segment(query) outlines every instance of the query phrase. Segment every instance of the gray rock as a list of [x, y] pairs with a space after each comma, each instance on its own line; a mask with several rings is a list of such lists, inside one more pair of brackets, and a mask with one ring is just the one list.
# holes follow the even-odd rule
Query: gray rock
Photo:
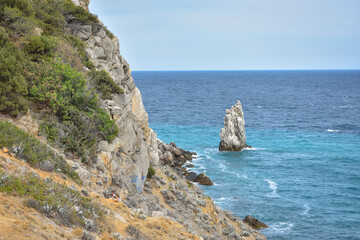
[[185, 178], [190, 181], [195, 181], [197, 177], [197, 174], [194, 172], [189, 172], [186, 176]]
[[220, 135], [221, 141], [219, 147], [219, 151], [239, 151], [246, 147], [245, 124], [244, 116], [241, 103], [239, 100], [237, 103], [229, 109], [226, 110], [226, 115], [224, 119], [224, 128], [221, 130]]

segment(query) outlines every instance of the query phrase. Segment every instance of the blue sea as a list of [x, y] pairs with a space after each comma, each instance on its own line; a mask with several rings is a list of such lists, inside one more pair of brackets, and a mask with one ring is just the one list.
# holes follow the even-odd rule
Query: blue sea
[[[144, 104], [149, 116], [150, 125], [155, 130], [162, 141], [176, 143], [179, 147], [197, 152], [198, 156], [194, 163], [196, 173], [205, 172], [216, 185], [209, 187], [202, 186], [205, 193], [213, 198], [217, 204], [243, 218], [249, 214], [271, 226], [262, 232], [271, 240], [287, 239], [294, 240], [321, 239], [360, 239], [360, 71], [197, 71], [175, 72], [133, 72], [133, 77], [142, 94]], [[218, 151], [219, 134], [222, 127], [226, 109], [231, 107], [238, 99], [242, 102], [246, 125], [247, 144], [253, 146], [253, 149], [232, 153]]]

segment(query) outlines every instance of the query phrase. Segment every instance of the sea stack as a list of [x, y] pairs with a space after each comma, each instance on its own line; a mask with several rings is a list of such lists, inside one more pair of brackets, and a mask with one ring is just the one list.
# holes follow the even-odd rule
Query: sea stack
[[245, 128], [245, 123], [243, 111], [241, 102], [238, 100], [236, 104], [231, 107], [231, 108], [226, 110], [226, 115], [224, 119], [224, 128], [221, 129], [220, 135], [221, 141], [219, 147], [219, 151], [239, 151], [247, 147], [246, 143]]

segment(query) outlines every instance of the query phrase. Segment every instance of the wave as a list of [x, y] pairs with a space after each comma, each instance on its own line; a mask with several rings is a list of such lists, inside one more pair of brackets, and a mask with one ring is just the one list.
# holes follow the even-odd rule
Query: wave
[[264, 179], [264, 181], [268, 182], [269, 186], [269, 187], [272, 191], [272, 193], [268, 195], [268, 197], [273, 198], [279, 197], [277, 193], [277, 183], [268, 179]]
[[222, 163], [221, 164], [220, 162], [219, 167], [222, 172], [227, 172], [227, 167]]
[[327, 132], [339, 132], [340, 130], [327, 129]]
[[290, 232], [294, 225], [293, 223], [282, 222], [280, 222], [269, 226], [269, 231], [271, 231], [275, 232], [279, 234], [280, 233], [285, 233]]
[[242, 179], [248, 179], [248, 176], [245, 174], [235, 173], [237, 177], [237, 178]]
[[251, 147], [247, 147], [242, 150], [252, 151], [265, 150], [267, 149], [264, 148], [259, 148]]
[[308, 203], [304, 204], [303, 208], [304, 206], [304, 211], [300, 214], [303, 216], [307, 216], [309, 214], [310, 208], [308, 204], [306, 204]]

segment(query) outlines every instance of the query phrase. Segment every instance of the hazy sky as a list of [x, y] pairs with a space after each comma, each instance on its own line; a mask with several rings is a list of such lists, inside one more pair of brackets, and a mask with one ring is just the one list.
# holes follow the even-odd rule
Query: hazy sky
[[133, 70], [236, 70], [259, 69], [360, 69], [360, 0], [90, 0], [90, 11], [98, 15], [104, 23], [120, 39], [120, 51], [130, 64]]

